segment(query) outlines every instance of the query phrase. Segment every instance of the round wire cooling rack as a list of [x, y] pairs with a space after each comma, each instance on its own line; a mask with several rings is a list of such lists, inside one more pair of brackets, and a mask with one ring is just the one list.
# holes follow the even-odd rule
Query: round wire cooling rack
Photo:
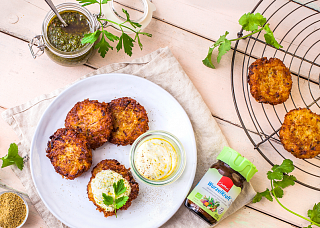
[[[264, 32], [258, 33], [241, 41], [236, 42], [233, 54], [231, 68], [231, 80], [232, 92], [235, 108], [241, 124], [244, 130], [254, 147], [270, 165], [281, 164], [282, 160], [287, 158], [293, 160], [295, 167], [293, 173], [297, 178], [297, 182], [305, 186], [315, 190], [320, 191], [320, 156], [310, 159], [297, 159], [283, 148], [279, 138], [279, 131], [286, 113], [293, 109], [306, 107], [320, 115], [320, 0], [260, 0], [251, 12], [260, 12], [267, 20], [277, 40], [283, 47], [278, 49], [266, 44], [263, 38]], [[281, 59], [290, 70], [292, 75], [293, 85], [289, 99], [284, 104], [272, 105], [259, 103], [251, 96], [249, 86], [247, 82], [248, 74], [248, 69], [251, 63], [262, 57], [275, 57]], [[238, 34], [239, 38], [243, 32], [242, 30]]]

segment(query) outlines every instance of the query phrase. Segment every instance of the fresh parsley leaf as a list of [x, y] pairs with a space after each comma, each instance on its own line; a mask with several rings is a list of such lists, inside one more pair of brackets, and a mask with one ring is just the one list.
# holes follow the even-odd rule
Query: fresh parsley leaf
[[90, 5], [96, 3], [100, 3], [98, 1], [94, 0], [76, 0], [80, 3], [85, 3], [81, 6], [85, 6]]
[[126, 33], [122, 33], [122, 35], [121, 35], [118, 43], [116, 47], [118, 52], [121, 48], [122, 50], [122, 45], [123, 43], [124, 51], [127, 55], [132, 56], [132, 50], [134, 39], [133, 39], [128, 35]]
[[135, 40], [137, 40], [139, 46], [142, 51], [143, 46], [140, 39], [138, 32], [135, 37]]
[[273, 196], [272, 198], [271, 193], [269, 189], [268, 188], [263, 192], [261, 192], [261, 195], [267, 199], [272, 202], [273, 200]]
[[254, 197], [252, 201], [254, 203], [260, 202], [262, 198], [262, 197], [261, 193], [257, 192], [257, 193]]
[[18, 147], [15, 143], [11, 143], [9, 148], [8, 150], [8, 154], [5, 156], [1, 158], [3, 162], [1, 168], [3, 168], [9, 166], [13, 164], [17, 164], [15, 165], [21, 170], [22, 170], [24, 165], [23, 163], [23, 159], [18, 153]]
[[125, 205], [127, 201], [129, 198], [128, 196], [123, 196], [121, 197], [120, 197], [115, 200], [117, 209], [118, 209]]
[[253, 199], [253, 203], [259, 202], [262, 198], [263, 197], [264, 197], [270, 201], [273, 201], [273, 197], [272, 197], [269, 189], [264, 190], [266, 191], [259, 193], [259, 191]]
[[85, 34], [81, 41], [82, 44], [89, 43], [93, 44], [97, 39], [98, 41], [99, 35], [100, 37], [101, 32], [102, 31], [98, 30], [93, 33]]
[[248, 14], [244, 14], [239, 20], [239, 24], [242, 26], [243, 30], [248, 31], [253, 31], [257, 30], [259, 26], [262, 27], [266, 22], [266, 18], [264, 17], [259, 13], [254, 14], [252, 13], [246, 13]]
[[317, 223], [320, 223], [320, 202], [317, 204], [315, 204], [312, 210], [308, 210], [308, 217], [313, 221]]
[[110, 1], [112, 0], [103, 0], [101, 4], [105, 4], [109, 2]]
[[277, 198], [282, 198], [284, 193], [281, 187], [278, 186], [273, 189], [274, 193]]
[[272, 172], [273, 171], [268, 171], [267, 174], [267, 178], [270, 180], [282, 180], [283, 176], [283, 173], [281, 172], [276, 171]]
[[273, 33], [270, 28], [268, 23], [264, 27], [264, 29], [266, 33], [265, 35], [264, 33], [264, 37], [265, 39], [267, 44], [271, 45], [278, 49], [284, 47], [280, 45], [276, 40]]
[[99, 42], [99, 44], [98, 42], [95, 46], [95, 49], [98, 49], [98, 51], [103, 58], [104, 58], [106, 54], [109, 50], [109, 49], [113, 49], [113, 48], [105, 39], [103, 34]]
[[219, 51], [217, 58], [217, 62], [220, 63], [222, 56], [227, 53], [227, 50], [228, 52], [231, 48], [231, 41], [230, 41], [227, 39], [225, 39], [224, 42], [221, 43], [218, 49]]
[[123, 9], [122, 10], [126, 15], [126, 22], [128, 22], [135, 28], [139, 27], [139, 29], [142, 25], [138, 23], [134, 22], [130, 20], [130, 16], [128, 12], [126, 11], [128, 10]]
[[116, 197], [117, 196], [118, 196], [126, 192], [127, 189], [124, 184], [124, 182], [122, 179], [120, 180], [116, 183], [113, 184], [114, 189]]
[[103, 199], [104, 199], [103, 202], [105, 205], [111, 205], [115, 202], [114, 201], [113, 197], [109, 196], [108, 196], [104, 193], [102, 193]]
[[296, 179], [296, 177], [292, 175], [288, 176], [289, 175], [284, 175], [282, 180], [280, 181], [274, 181], [275, 188], [277, 186], [278, 186], [282, 188], [283, 189], [291, 185], [292, 187], [295, 183]]
[[282, 164], [274, 169], [274, 171], [282, 172], [285, 173], [289, 173], [293, 171], [294, 170], [294, 166], [292, 161], [290, 159], [286, 159], [284, 160], [283, 160]]
[[211, 57], [212, 59], [212, 53], [214, 49], [214, 47], [210, 47], [208, 51], [208, 53], [205, 59], [203, 60], [202, 61], [204, 65], [210, 68], [215, 69], [215, 67], [212, 62]]
[[115, 35], [114, 35], [111, 33], [105, 30], [102, 30], [102, 32], [110, 41], [114, 42], [115, 40], [119, 40], [119, 37]]

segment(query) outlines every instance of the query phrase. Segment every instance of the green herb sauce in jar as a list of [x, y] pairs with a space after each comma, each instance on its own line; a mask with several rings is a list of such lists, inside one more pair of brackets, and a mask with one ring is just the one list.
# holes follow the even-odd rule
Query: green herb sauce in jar
[[63, 25], [55, 15], [50, 22], [47, 28], [47, 35], [50, 43], [56, 48], [61, 51], [68, 52], [73, 52], [79, 50], [86, 45], [81, 43], [81, 40], [84, 36], [84, 34], [90, 33], [90, 25], [88, 20], [85, 15], [79, 12], [75, 11], [64, 11], [59, 14], [65, 21], [68, 25], [67, 27], [63, 27]]

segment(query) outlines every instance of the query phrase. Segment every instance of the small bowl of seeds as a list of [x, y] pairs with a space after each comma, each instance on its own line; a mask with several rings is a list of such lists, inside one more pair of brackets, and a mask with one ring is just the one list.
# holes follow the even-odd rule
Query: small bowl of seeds
[[3, 191], [5, 192], [0, 192], [0, 227], [9, 228], [18, 228], [22, 227], [25, 223], [28, 217], [29, 211], [28, 205], [26, 201], [21, 195], [21, 194], [11, 191]]

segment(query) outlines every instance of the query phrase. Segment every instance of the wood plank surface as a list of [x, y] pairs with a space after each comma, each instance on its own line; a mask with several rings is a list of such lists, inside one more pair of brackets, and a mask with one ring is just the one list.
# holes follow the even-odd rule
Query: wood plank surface
[[[215, 70], [204, 67], [201, 62], [213, 40], [217, 40], [227, 29], [232, 34], [236, 34], [240, 29], [237, 21], [243, 13], [251, 11], [257, 0], [241, 1], [230, 0], [224, 1], [212, 1], [204, 0], [198, 1], [182, 0], [178, 1], [162, 0], [152, 0], [157, 8], [152, 21], [145, 31], [153, 34], [152, 38], [142, 37], [144, 48], [141, 52], [138, 47], [134, 47], [132, 59], [122, 52], [110, 51], [103, 60], [97, 53], [89, 60], [88, 65], [97, 68], [115, 62], [123, 62], [139, 57], [163, 47], [168, 46], [178, 60], [201, 94], [204, 100], [217, 120], [231, 147], [240, 152], [257, 166], [259, 170], [251, 182], [257, 191], [261, 191], [270, 186], [265, 174], [271, 167], [253, 147], [243, 130], [239, 127], [240, 123], [235, 111], [231, 91], [230, 69], [232, 53], [227, 53]], [[45, 55], [33, 60], [29, 52], [26, 41], [30, 40], [33, 36], [41, 33], [42, 20], [49, 9], [44, 1], [36, 0], [32, 2], [21, 0], [4, 2], [0, 8], [0, 32], [0, 45], [1, 49], [0, 62], [2, 72], [0, 76], [0, 111], [23, 103], [35, 97], [66, 85], [87, 73], [91, 72], [93, 69], [87, 66], [68, 68], [60, 66], [54, 63]], [[292, 226], [282, 221], [287, 221], [298, 226], [307, 226], [306, 222], [287, 212], [274, 202], [263, 201], [249, 206], [267, 214], [261, 213], [249, 208], [244, 208], [221, 223], [221, 227], [287, 227]], [[319, 197], [320, 193], [297, 184], [287, 189], [281, 202], [297, 213], [305, 215]], [[0, 156], [4, 156], [11, 142], [18, 142], [17, 137], [11, 128], [0, 117]], [[24, 192], [23, 187], [9, 167], [0, 171], [1, 182]], [[31, 213], [31, 222], [25, 227], [45, 227], [43, 221], [38, 217], [37, 213]], [[281, 156], [274, 156], [274, 149], [270, 146], [263, 145], [263, 149], [268, 156], [273, 157], [275, 162], [281, 162]], [[248, 114], [243, 117], [250, 130], [257, 133]], [[236, 66], [241, 66], [241, 54], [237, 58]], [[302, 173], [296, 173], [302, 178], [310, 178]], [[97, 7], [88, 7], [93, 12], [97, 12]], [[259, 136], [253, 133], [254, 140], [259, 141]], [[241, 43], [240, 49], [244, 50], [246, 42]], [[262, 47], [255, 49], [257, 57]], [[240, 110], [246, 110], [245, 104], [241, 104]], [[237, 90], [241, 89], [243, 85], [237, 84]], [[68, 1], [56, 0], [55, 4]], [[309, 179], [309, 183], [318, 179]], [[270, 49], [269, 55], [275, 50]], [[122, 4], [129, 4], [123, 0]], [[279, 33], [279, 38], [284, 34]], [[274, 219], [273, 216], [282, 220]], [[279, 3], [287, 2], [284, 0]]]

